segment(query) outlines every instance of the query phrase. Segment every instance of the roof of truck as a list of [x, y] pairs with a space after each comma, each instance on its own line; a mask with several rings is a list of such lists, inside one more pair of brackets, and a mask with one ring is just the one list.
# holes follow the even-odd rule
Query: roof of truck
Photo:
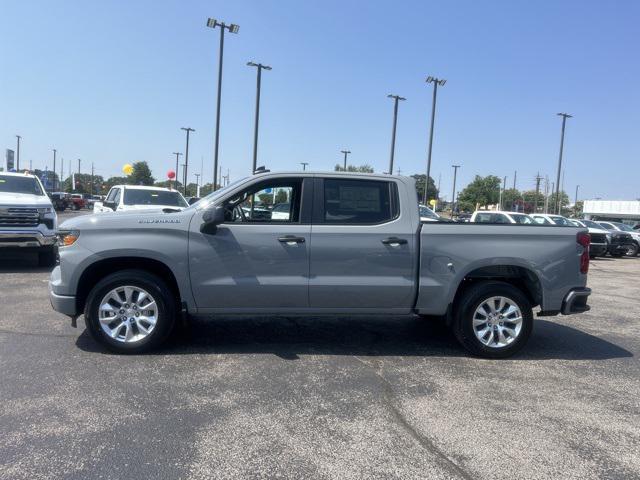
[[1, 173], [0, 171], [0, 175], [6, 175], [11, 176], [26, 177], [37, 178], [34, 174], [28, 173], [16, 172], [12, 172], [2, 171]]

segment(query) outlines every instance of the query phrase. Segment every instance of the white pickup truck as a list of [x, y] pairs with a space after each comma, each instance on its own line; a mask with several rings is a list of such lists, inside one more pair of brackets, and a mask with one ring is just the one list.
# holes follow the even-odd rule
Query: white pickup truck
[[160, 187], [129, 185], [116, 185], [110, 189], [104, 201], [94, 201], [93, 208], [94, 213], [107, 213], [127, 211], [156, 210], [169, 209], [178, 211], [188, 207], [188, 203], [178, 191]]
[[0, 172], [0, 250], [17, 249], [31, 249], [37, 251], [39, 255], [39, 262], [41, 266], [53, 266], [56, 261], [55, 247], [56, 243], [57, 216], [50, 199], [46, 194], [40, 180], [34, 175], [20, 173]]

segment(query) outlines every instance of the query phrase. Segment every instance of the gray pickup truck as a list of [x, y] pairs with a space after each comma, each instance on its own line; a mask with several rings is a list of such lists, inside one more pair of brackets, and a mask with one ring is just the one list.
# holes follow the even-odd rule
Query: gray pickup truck
[[132, 354], [158, 346], [169, 336], [178, 320], [196, 316], [239, 314], [280, 315], [413, 315], [444, 318], [463, 346], [476, 355], [495, 358], [509, 356], [523, 347], [533, 328], [533, 307], [540, 306], [539, 315], [572, 314], [588, 310], [589, 237], [585, 229], [536, 225], [496, 225], [420, 222], [414, 181], [407, 177], [367, 174], [331, 173], [263, 173], [241, 180], [214, 193], [182, 211], [122, 212], [72, 218], [62, 225], [59, 236], [60, 265], [50, 274], [50, 298], [54, 309], [75, 319], [83, 312], [90, 335], [113, 351]]

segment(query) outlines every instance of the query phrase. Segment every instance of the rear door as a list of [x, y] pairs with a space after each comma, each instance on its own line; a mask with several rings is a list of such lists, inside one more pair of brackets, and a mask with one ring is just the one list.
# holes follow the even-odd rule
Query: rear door
[[[309, 294], [311, 308], [329, 311], [333, 309], [344, 309], [383, 311], [408, 311], [412, 306], [415, 294], [416, 272], [416, 234], [418, 227], [417, 199], [401, 198], [401, 194], [407, 195], [406, 188], [398, 188], [396, 181], [376, 178], [349, 179], [329, 176], [325, 178], [316, 178], [314, 188]], [[415, 209], [415, 220], [409, 208]], [[407, 208], [412, 200], [414, 205]], [[401, 210], [402, 203], [406, 210]]]

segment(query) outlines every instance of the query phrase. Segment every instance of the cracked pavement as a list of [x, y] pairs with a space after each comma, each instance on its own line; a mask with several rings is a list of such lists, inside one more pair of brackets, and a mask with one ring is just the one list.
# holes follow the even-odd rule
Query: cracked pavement
[[140, 356], [118, 356], [104, 352], [86, 334], [82, 320], [74, 330], [67, 318], [50, 310], [46, 284], [49, 271], [37, 267], [26, 257], [0, 260], [0, 462], [0, 479], [91, 478], [431, 478], [464, 479], [537, 478], [640, 478], [640, 381], [638, 308], [640, 259], [603, 259], [592, 262], [589, 285], [593, 288], [592, 310], [585, 315], [537, 319], [532, 338], [520, 356], [495, 362], [467, 356], [444, 327], [417, 318], [226, 318], [198, 322], [160, 351]]

